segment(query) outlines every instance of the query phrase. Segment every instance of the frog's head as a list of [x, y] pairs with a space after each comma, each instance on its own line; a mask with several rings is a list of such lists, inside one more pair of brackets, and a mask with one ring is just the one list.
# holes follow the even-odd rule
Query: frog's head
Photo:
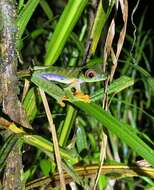
[[84, 67], [81, 72], [79, 76], [80, 80], [83, 82], [95, 82], [102, 81], [107, 79], [107, 75], [102, 71], [101, 65], [94, 65], [90, 67]]

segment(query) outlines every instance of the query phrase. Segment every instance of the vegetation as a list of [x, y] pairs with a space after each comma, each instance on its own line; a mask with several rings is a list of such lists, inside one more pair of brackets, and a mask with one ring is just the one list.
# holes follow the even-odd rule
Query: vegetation
[[[154, 80], [152, 76], [152, 60], [153, 56], [152, 35], [151, 31], [143, 31], [145, 12], [137, 26], [134, 22], [135, 12], [139, 6], [138, 1], [130, 16], [131, 23], [128, 24], [128, 0], [107, 1], [97, 0], [71, 0], [67, 1], [61, 0], [54, 1], [40, 0], [18, 0], [16, 4], [9, 0], [0, 0], [0, 26], [1, 38], [0, 45], [1, 50], [0, 67], [0, 98], [2, 105], [0, 120], [0, 189], [79, 189], [149, 189], [153, 187], [154, 170], [153, 131], [154, 118], [153, 113]], [[78, 95], [75, 89], [65, 84], [52, 82], [41, 78], [37, 78], [34, 74], [39, 66], [43, 66], [41, 72], [53, 65], [59, 68], [66, 68], [65, 77], [69, 73], [70, 69], [83, 68], [87, 65], [93, 66], [100, 65], [106, 78], [102, 81], [81, 84], [82, 93]], [[132, 28], [133, 34], [128, 32], [127, 28]]]

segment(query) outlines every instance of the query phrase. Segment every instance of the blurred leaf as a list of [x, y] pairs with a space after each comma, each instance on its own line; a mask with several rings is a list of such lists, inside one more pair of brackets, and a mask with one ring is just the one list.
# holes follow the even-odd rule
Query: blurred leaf
[[49, 5], [47, 1], [45, 0], [40, 0], [40, 4], [45, 13], [50, 20], [53, 18], [53, 14], [52, 10], [51, 10]]
[[77, 127], [76, 138], [76, 143], [79, 154], [82, 154], [80, 155], [85, 156], [85, 154], [86, 154], [88, 150], [88, 146], [87, 141], [85, 129], [81, 126], [79, 126]]
[[148, 177], [144, 176], [141, 176], [141, 178], [149, 184], [149, 189], [150, 187], [153, 188], [154, 186], [154, 181]]
[[40, 161], [40, 167], [43, 173], [43, 175], [48, 176], [51, 169], [51, 162], [49, 160], [43, 159]]
[[107, 184], [107, 180], [106, 176], [102, 176], [102, 174], [99, 178], [99, 180], [98, 184], [99, 190], [101, 190], [105, 189], [105, 188]]
[[81, 102], [73, 102], [73, 104], [80, 108], [82, 110], [89, 114], [96, 119], [105, 127], [118, 137], [125, 143], [129, 146], [130, 146], [132, 150], [149, 162], [153, 167], [154, 165], [154, 158], [153, 160], [154, 155], [154, 151], [145, 143], [131, 130], [131, 126], [128, 125], [121, 122], [110, 114], [105, 111], [99, 106], [93, 103], [90, 104]]
[[152, 91], [154, 97], [154, 78], [150, 77], [148, 77], [147, 80], [150, 87]]
[[93, 134], [91, 133], [89, 133], [88, 136], [92, 150], [92, 151], [96, 151], [96, 146], [97, 148], [96, 143], [96, 139], [95, 139]]
[[22, 173], [21, 179], [23, 184], [26, 184], [27, 181], [30, 176], [31, 172], [29, 168], [27, 171], [23, 172]]

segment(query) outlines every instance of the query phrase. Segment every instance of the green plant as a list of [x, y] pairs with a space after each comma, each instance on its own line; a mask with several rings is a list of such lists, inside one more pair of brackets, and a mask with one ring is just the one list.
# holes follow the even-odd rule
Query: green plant
[[[142, 17], [134, 38], [126, 32], [128, 6], [126, 0], [124, 0], [124, 7], [119, 3], [122, 14], [123, 25], [120, 30], [115, 31], [115, 18], [111, 14], [115, 5], [116, 1], [112, 0], [111, 2], [100, 1], [96, 4], [87, 0], [75, 0], [51, 2], [46, 0], [19, 0], [17, 6], [18, 11], [16, 20], [18, 29], [16, 42], [18, 59], [18, 70], [20, 95], [29, 123], [33, 126], [33, 130], [31, 129], [19, 128], [19, 122], [11, 123], [4, 114], [0, 119], [0, 131], [3, 141], [0, 146], [0, 167], [1, 177], [6, 173], [4, 169], [8, 155], [14, 145], [18, 143], [23, 162], [24, 168], [22, 172], [21, 183], [22, 188], [31, 189], [38, 187], [47, 189], [50, 181], [54, 180], [57, 188], [66, 189], [64, 178], [69, 180], [72, 179], [82, 189], [93, 189], [97, 186], [100, 189], [107, 187], [110, 179], [115, 179], [112, 188], [136, 189], [141, 186], [148, 188], [153, 186], [152, 178], [154, 178], [152, 167], [149, 168], [144, 165], [138, 164], [138, 160], [144, 160], [152, 166], [154, 165], [153, 137], [152, 136], [153, 132], [150, 128], [154, 121], [152, 104], [153, 102], [153, 86], [154, 81], [151, 75], [151, 60], [147, 58], [151, 56], [153, 52], [149, 55], [146, 49], [152, 50], [151, 33], [143, 31], [144, 16]], [[108, 77], [106, 81], [88, 84], [81, 86], [84, 93], [90, 96], [91, 102], [87, 103], [70, 99], [64, 103], [67, 105], [63, 108], [50, 96], [53, 92], [54, 86], [50, 85], [51, 82], [43, 80], [36, 85], [32, 83], [30, 75], [34, 66], [56, 65], [60, 67], [67, 66], [75, 67], [82, 66], [82, 64], [101, 64]], [[54, 88], [58, 96], [63, 95], [63, 85]], [[125, 36], [126, 34], [126, 41], [120, 59], [119, 58]], [[42, 90], [43, 86], [48, 94], [47, 98]], [[89, 183], [88, 177], [95, 179]], [[131, 176], [138, 177], [136, 182]], [[101, 44], [103, 38], [106, 45]], [[120, 27], [117, 20], [116, 27]], [[103, 33], [105, 27], [107, 27], [107, 31]], [[114, 41], [114, 35], [118, 40]], [[53, 176], [53, 178], [48, 177], [48, 175]], [[119, 183], [115, 183], [117, 179]]]

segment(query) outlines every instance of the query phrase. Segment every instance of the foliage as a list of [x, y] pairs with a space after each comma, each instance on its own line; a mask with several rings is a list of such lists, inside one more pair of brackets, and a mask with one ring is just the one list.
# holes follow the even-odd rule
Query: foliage
[[[7, 126], [0, 118], [0, 133], [2, 140], [0, 148], [0, 165], [1, 177], [3, 174], [5, 163], [8, 153], [18, 141], [21, 145], [21, 151], [24, 168], [22, 172], [22, 181], [28, 190], [37, 187], [41, 187], [45, 189], [49, 189], [49, 182], [54, 181], [57, 188], [62, 186], [61, 176], [59, 176], [57, 162], [61, 162], [67, 184], [72, 180], [79, 189], [93, 189], [96, 185], [98, 189], [105, 189], [113, 180], [112, 189], [127, 189], [148, 188], [153, 187], [153, 168], [154, 164], [153, 137], [153, 122], [154, 124], [153, 110], [154, 80], [152, 76], [152, 67], [151, 65], [153, 56], [151, 35], [150, 31], [144, 31], [143, 27], [144, 23], [144, 14], [141, 20], [134, 36], [125, 33], [127, 21], [127, 1], [123, 0], [124, 8], [118, 0], [122, 16], [123, 26], [120, 23], [113, 15], [113, 11], [116, 6], [116, 1], [98, 1], [97, 7], [94, 1], [82, 0], [69, 0], [67, 3], [63, 0], [52, 1], [42, 0], [19, 0], [17, 4], [17, 20], [18, 32], [17, 37], [18, 71], [20, 94], [21, 99], [29, 121], [34, 130], [22, 129], [16, 124], [7, 121]], [[83, 64], [101, 64], [108, 77], [105, 82], [90, 83], [82, 86], [82, 91], [90, 96], [91, 102], [87, 103], [71, 98], [67, 101], [64, 101], [66, 107], [62, 107], [55, 101], [64, 93], [62, 85], [56, 86], [48, 81], [39, 79], [37, 85], [26, 71], [33, 70], [33, 66], [55, 65], [59, 67], [68, 66], [74, 67], [83, 66]], [[57, 135], [60, 153], [60, 161], [57, 161], [57, 157], [55, 149], [54, 135], [51, 127], [55, 126]], [[48, 106], [44, 104], [45, 99], [39, 89], [41, 88], [47, 92], [47, 99], [50, 109], [46, 111]], [[141, 160], [150, 164], [150, 168], [137, 162]], [[16, 136], [7, 134], [8, 129], [13, 132]], [[52, 97], [53, 89], [56, 93], [56, 97]], [[122, 49], [123, 39], [125, 38], [125, 43]], [[122, 52], [120, 57], [121, 47]]]

